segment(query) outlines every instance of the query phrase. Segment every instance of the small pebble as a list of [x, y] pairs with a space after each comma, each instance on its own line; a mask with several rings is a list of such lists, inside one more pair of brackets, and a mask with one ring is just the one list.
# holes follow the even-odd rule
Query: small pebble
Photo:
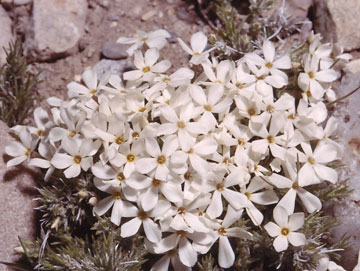
[[106, 58], [116, 60], [127, 58], [128, 55], [126, 51], [128, 47], [127, 45], [122, 44], [118, 43], [115, 41], [108, 41], [104, 43], [102, 50], [102, 55]]
[[79, 74], [76, 74], [74, 77], [74, 81], [77, 82], [81, 82], [82, 78], [83, 77]]
[[114, 21], [112, 23], [111, 21], [110, 27], [113, 28], [118, 26], [118, 23]]
[[146, 21], [152, 18], [156, 13], [154, 10], [151, 10], [149, 11], [142, 16], [141, 19], [142, 21]]
[[120, 20], [120, 16], [116, 15], [110, 15], [106, 18], [110, 21], [116, 21]]
[[158, 17], [161, 18], [165, 15], [164, 14], [161, 10], [158, 14]]

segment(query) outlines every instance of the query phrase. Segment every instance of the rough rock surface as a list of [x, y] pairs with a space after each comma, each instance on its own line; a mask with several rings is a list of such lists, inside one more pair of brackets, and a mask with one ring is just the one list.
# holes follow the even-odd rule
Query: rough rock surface
[[[0, 193], [0, 212], [1, 216], [0, 223], [0, 261], [13, 262], [20, 256], [14, 253], [14, 248], [19, 246], [18, 236], [25, 239], [33, 240], [37, 231], [37, 227], [35, 213], [33, 209], [36, 205], [35, 201], [33, 201], [35, 194], [35, 183], [33, 175], [35, 173], [28, 169], [23, 168], [19, 169], [13, 168], [7, 169], [6, 166], [7, 157], [4, 153], [4, 148], [10, 141], [14, 140], [9, 134], [8, 136], [9, 129], [5, 123], [0, 121]], [[11, 270], [0, 264], [0, 270], [4, 271]]]
[[85, 22], [88, 8], [87, 7], [87, 0], [79, 0], [75, 1], [71, 0], [34, 0], [32, 18], [33, 16], [33, 29], [28, 33], [27, 44], [31, 50], [36, 52], [36, 56], [38, 59], [45, 60], [68, 55], [76, 51], [78, 42], [84, 33]]
[[9, 43], [13, 39], [12, 30], [11, 28], [12, 22], [10, 18], [4, 9], [0, 6], [0, 65], [4, 63], [6, 60], [6, 55], [3, 49], [2, 50], [3, 47], [7, 48]]
[[99, 78], [101, 78], [104, 73], [109, 72], [112, 74], [116, 74], [120, 76], [126, 71], [131, 70], [134, 68], [131, 62], [130, 62], [126, 60], [115, 60], [101, 59], [93, 68]]
[[[286, 0], [285, 3], [285, 9], [288, 14], [299, 19], [300, 19], [304, 20], [307, 16], [309, 8], [313, 5], [314, 0], [300, 0], [302, 1], [296, 0]], [[284, 0], [275, 0], [274, 3], [275, 7], [280, 8], [282, 7], [283, 1]]]
[[[354, 244], [342, 253], [344, 257], [343, 260], [343, 265], [346, 270], [352, 270], [357, 261], [357, 255], [360, 248], [360, 159], [360, 106], [360, 91], [358, 91], [344, 101], [344, 103], [338, 105], [334, 115], [339, 119], [339, 124], [337, 132], [340, 142], [344, 147], [344, 156], [342, 162], [346, 165], [339, 170], [339, 180], [349, 179], [348, 182], [350, 189], [354, 189], [353, 193], [339, 203], [335, 204], [333, 211], [334, 216], [339, 218], [342, 224], [333, 230], [335, 237], [335, 242], [341, 238], [344, 233], [351, 235], [350, 241]], [[342, 97], [359, 86], [360, 78], [360, 72], [355, 74], [346, 76], [342, 79], [340, 86], [337, 91], [338, 97]]]
[[359, 22], [360, 6], [360, 0], [316, 0], [315, 28], [316, 32], [321, 32], [324, 37], [327, 41], [337, 41], [347, 51], [360, 48], [360, 26]]
[[105, 42], [103, 46], [102, 51], [103, 56], [109, 59], [117, 60], [127, 58], [128, 56], [127, 52], [126, 51], [129, 46], [122, 44], [118, 43], [114, 40], [115, 41], [109, 41]]

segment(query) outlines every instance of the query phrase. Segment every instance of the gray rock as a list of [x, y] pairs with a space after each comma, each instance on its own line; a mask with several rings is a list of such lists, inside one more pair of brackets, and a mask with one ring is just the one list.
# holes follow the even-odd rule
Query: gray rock
[[71, 0], [34, 0], [33, 9], [33, 32], [29, 32], [27, 38], [27, 45], [30, 50], [35, 52], [36, 57], [41, 60], [45, 60], [69, 55], [78, 50], [78, 42], [84, 33], [85, 22], [88, 9], [86, 0], [79, 0], [75, 1]]
[[316, 31], [322, 33], [326, 41], [336, 41], [347, 51], [360, 48], [360, 26], [359, 22], [360, 6], [360, 0], [316, 0], [315, 28]]
[[[34, 186], [35, 188], [35, 183], [32, 170], [25, 168], [18, 169], [14, 168], [6, 169], [6, 157], [3, 146], [5, 146], [15, 139], [8, 135], [9, 129], [5, 123], [0, 120], [0, 144], [2, 147], [0, 149], [0, 212], [1, 216], [0, 221], [0, 261], [12, 262], [16, 261], [20, 256], [14, 253], [14, 248], [20, 246], [18, 236], [27, 240], [33, 240], [37, 231], [37, 226], [34, 208], [36, 207], [36, 202], [32, 199], [36, 196]], [[1, 265], [0, 266], [0, 270], [7, 271], [14, 270]]]
[[12, 22], [10, 18], [4, 9], [0, 6], [0, 27], [1, 25], [0, 32], [0, 65], [6, 62], [6, 55], [3, 49], [3, 47], [8, 48], [9, 42], [13, 41], [12, 26]]
[[122, 76], [123, 72], [130, 70], [134, 68], [131, 62], [130, 62], [126, 60], [113, 60], [103, 59], [97, 63], [93, 68], [93, 69], [96, 73], [99, 79], [100, 78], [101, 78], [104, 73], [109, 72], [112, 74], [116, 74], [120, 76]]
[[[312, 4], [313, 4], [313, 0], [300, 0], [302, 1], [296, 0], [286, 0], [285, 3], [285, 10], [287, 15], [290, 15], [299, 19], [303, 20], [307, 17], [308, 11]], [[282, 4], [283, 0], [275, 0], [274, 2], [274, 6], [278, 11], [282, 6]]]
[[32, 0], [14, 0], [14, 4], [17, 5], [23, 5], [28, 4], [32, 2]]
[[[348, 98], [341, 104], [337, 105], [334, 115], [338, 118], [339, 125], [336, 134], [339, 138], [340, 144], [344, 146], [344, 153], [342, 161], [346, 166], [339, 168], [339, 180], [344, 180], [348, 179], [347, 183], [350, 189], [354, 189], [350, 196], [337, 203], [332, 206], [333, 210], [333, 215], [338, 218], [343, 223], [332, 231], [336, 242], [345, 234], [351, 235], [350, 241], [354, 243], [343, 252], [342, 264], [346, 270], [352, 270], [356, 264], [357, 260], [357, 255], [360, 248], [360, 166], [359, 168], [360, 160], [360, 106], [360, 90]], [[347, 94], [359, 86], [360, 78], [360, 72], [353, 75], [343, 77], [340, 86], [335, 90], [338, 96], [341, 97]]]
[[109, 59], [117, 60], [127, 58], [128, 55], [126, 51], [128, 47], [127, 45], [122, 44], [118, 43], [115, 41], [109, 41], [105, 42], [101, 51], [103, 56]]

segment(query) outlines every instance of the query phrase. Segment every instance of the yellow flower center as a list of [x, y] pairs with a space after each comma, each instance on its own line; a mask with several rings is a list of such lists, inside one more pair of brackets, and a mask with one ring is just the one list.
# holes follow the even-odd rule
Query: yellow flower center
[[246, 195], [249, 200], [251, 197], [251, 193], [247, 192], [243, 193]]
[[311, 79], [315, 78], [315, 75], [311, 70], [308, 74], [309, 78]]
[[242, 89], [243, 88], [243, 84], [239, 83], [237, 83], [236, 86], [238, 89]]
[[315, 164], [315, 159], [312, 157], [308, 157], [308, 162], [313, 165]]
[[265, 66], [269, 69], [271, 69], [273, 65], [272, 63], [268, 62], [268, 64], [267, 62]]
[[185, 208], [181, 207], [179, 207], [178, 210], [178, 214], [183, 215], [187, 212], [186, 211]]
[[91, 94], [94, 94], [98, 91], [94, 89], [93, 89], [89, 91]]
[[221, 227], [218, 229], [218, 231], [219, 235], [226, 236], [227, 232], [225, 228]]
[[312, 95], [309, 89], [308, 91], [307, 89], [306, 93], [307, 97], [310, 97], [308, 98], [312, 97]]
[[266, 111], [271, 114], [275, 112], [276, 111], [274, 107], [270, 105], [268, 105]]
[[209, 105], [204, 105], [203, 108], [207, 111], [211, 111], [212, 109], [213, 108]]
[[144, 112], [146, 109], [146, 107], [142, 107], [137, 111], [142, 112]]
[[244, 146], [246, 142], [244, 139], [240, 138], [238, 139], [238, 143], [240, 146]]
[[281, 234], [285, 236], [287, 236], [290, 232], [291, 231], [287, 228], [282, 228], [281, 230]]
[[191, 171], [190, 173], [189, 171], [184, 174], [184, 179], [188, 181], [192, 181], [192, 176]]
[[249, 110], [248, 108], [248, 113], [251, 117], [252, 116], [256, 114], [256, 112], [254, 108], [250, 108]]
[[80, 155], [76, 155], [73, 157], [73, 161], [77, 164], [80, 164], [82, 160], [82, 157]]
[[185, 128], [185, 123], [182, 121], [178, 121], [177, 124], [178, 128], [182, 129]]
[[273, 136], [269, 135], [267, 138], [268, 143], [271, 144], [275, 142], [275, 138]]
[[144, 220], [148, 217], [147, 213], [143, 211], [139, 211], [138, 213], [138, 217], [140, 220]]
[[117, 174], [117, 178], [120, 182], [121, 181], [125, 180], [125, 176], [124, 176], [123, 172], [121, 172]]
[[154, 178], [152, 181], [152, 185], [155, 187], [158, 187], [161, 183], [161, 181], [157, 179]]
[[37, 130], [36, 134], [41, 137], [45, 136], [45, 131], [41, 130]]
[[160, 155], [159, 157], [158, 155], [157, 162], [159, 164], [164, 164], [166, 161], [166, 159], [164, 155]]
[[221, 191], [225, 190], [224, 189], [224, 184], [223, 183], [220, 183], [216, 184], [216, 190]]
[[120, 195], [115, 195], [113, 196], [114, 200], [118, 200], [122, 198], [121, 197]]
[[123, 137], [120, 136], [115, 138], [115, 143], [119, 145], [122, 143], [123, 143], [124, 140]]
[[135, 140], [138, 140], [140, 136], [138, 132], [134, 132], [133, 131], [132, 136]]
[[129, 162], [133, 162], [135, 160], [135, 156], [132, 154], [128, 154], [127, 157], [127, 161]]
[[74, 130], [70, 132], [69, 135], [70, 137], [74, 137], [76, 134], [76, 130], [75, 132]]
[[150, 67], [147, 66], [145, 67], [141, 70], [145, 73], [149, 72], [150, 71]]

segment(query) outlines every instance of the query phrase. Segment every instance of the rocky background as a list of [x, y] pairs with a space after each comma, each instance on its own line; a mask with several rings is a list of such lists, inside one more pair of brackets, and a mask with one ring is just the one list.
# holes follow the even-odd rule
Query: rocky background
[[[184, 41], [188, 41], [192, 33], [199, 31], [209, 32], [210, 28], [196, 15], [193, 6], [181, 0], [0, 0], [0, 48], [7, 47], [9, 42], [20, 36], [25, 40], [24, 45], [26, 53], [30, 58], [32, 71], [41, 73], [42, 82], [39, 86], [38, 93], [42, 100], [41, 105], [46, 106], [44, 100], [51, 96], [66, 98], [66, 84], [73, 80], [80, 81], [83, 70], [89, 66], [94, 66], [99, 75], [108, 70], [119, 73], [131, 68], [131, 63], [125, 51], [127, 47], [116, 43], [116, 39], [121, 36], [132, 36], [137, 29], [148, 31], [164, 28], [173, 35], [168, 46], [163, 50], [163, 56], [171, 61], [174, 69], [180, 67], [188, 60], [175, 39], [180, 36]], [[360, 0], [286, 0], [285, 8], [289, 14], [304, 22], [302, 36], [306, 35], [312, 28], [323, 35], [325, 41], [336, 42], [353, 55], [353, 60], [341, 68], [342, 78], [337, 84], [336, 90], [339, 97], [349, 92], [360, 85]], [[0, 122], [0, 153], [1, 157], [0, 168], [0, 260], [11, 261], [17, 258], [13, 248], [19, 245], [17, 236], [27, 239], [31, 239], [38, 234], [33, 200], [36, 175], [31, 169], [16, 171], [6, 170], [3, 148], [10, 140], [7, 126]], [[349, 185], [354, 191], [348, 198], [329, 210], [343, 221], [343, 225], [334, 230], [335, 240], [345, 233], [352, 235], [353, 246], [345, 252], [344, 267], [351, 269], [355, 265], [360, 244], [360, 95], [360, 91], [336, 106], [334, 114], [339, 120], [338, 136], [345, 147], [344, 156], [345, 166], [339, 170], [342, 179], [349, 179]], [[0, 49], [0, 64], [4, 63], [6, 55]], [[283, 0], [275, 0], [275, 4], [280, 7]], [[8, 270], [4, 266], [0, 265], [0, 270]]]

